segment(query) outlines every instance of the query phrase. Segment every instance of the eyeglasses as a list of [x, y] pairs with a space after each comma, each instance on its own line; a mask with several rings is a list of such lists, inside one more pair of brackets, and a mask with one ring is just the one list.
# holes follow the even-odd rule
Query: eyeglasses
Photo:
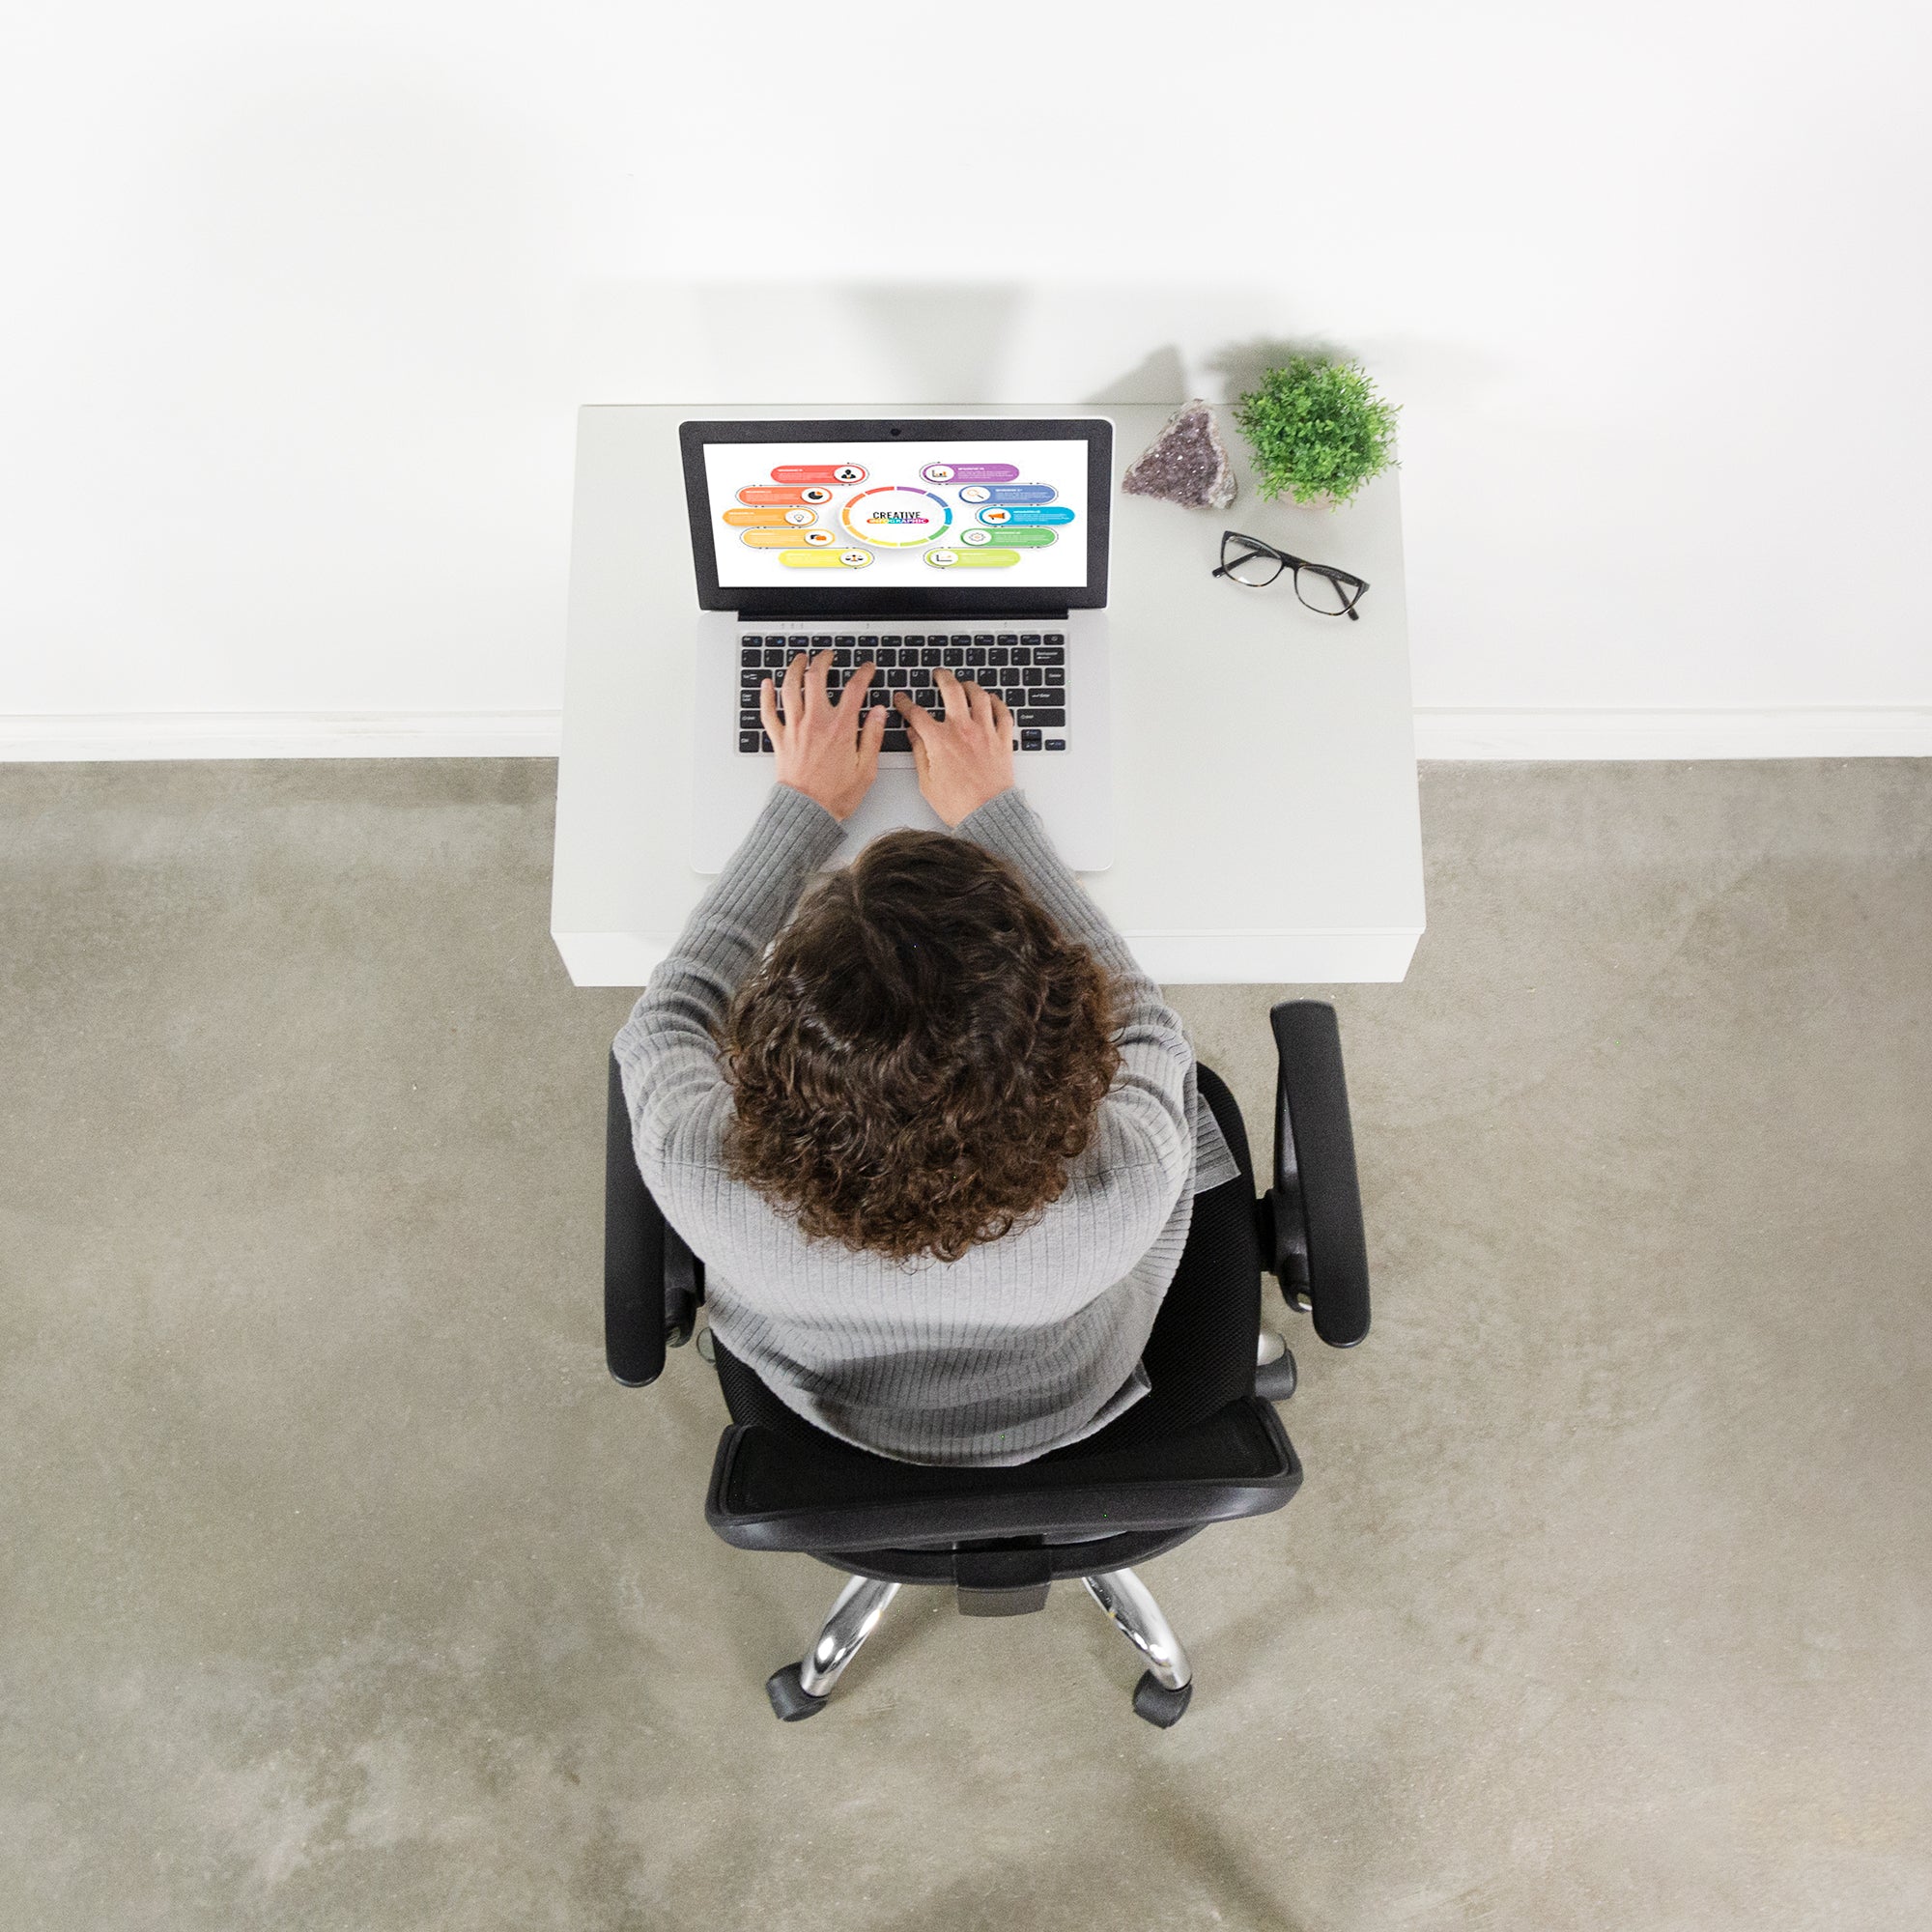
[[1262, 588], [1273, 583], [1285, 569], [1292, 571], [1294, 593], [1305, 607], [1321, 614], [1346, 615], [1352, 621], [1360, 621], [1356, 605], [1369, 586], [1365, 581], [1338, 568], [1311, 563], [1244, 534], [1227, 530], [1222, 538], [1221, 562], [1212, 574], [1246, 587]]

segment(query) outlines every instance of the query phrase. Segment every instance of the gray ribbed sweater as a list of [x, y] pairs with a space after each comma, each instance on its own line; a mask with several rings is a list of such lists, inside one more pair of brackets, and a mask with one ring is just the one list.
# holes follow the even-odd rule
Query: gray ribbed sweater
[[803, 1236], [789, 1218], [725, 1173], [721, 1151], [733, 1105], [713, 1036], [735, 992], [791, 913], [810, 876], [839, 844], [839, 823], [802, 793], [780, 786], [652, 979], [615, 1040], [640, 1172], [671, 1224], [707, 1264], [707, 1306], [719, 1339], [794, 1410], [832, 1435], [898, 1461], [994, 1466], [1024, 1462], [1100, 1430], [1149, 1390], [1139, 1356], [1183, 1249], [1195, 1194], [1237, 1172], [1210, 1114], [1197, 1102], [1193, 1056], [1180, 1021], [1052, 847], [1043, 827], [1016, 789], [988, 802], [956, 831], [1014, 864], [1063, 928], [1091, 947], [1125, 995], [1121, 1065], [1089, 1150], [1073, 1164], [1065, 1192], [1036, 1221], [948, 1264], [927, 1258], [904, 1264]]

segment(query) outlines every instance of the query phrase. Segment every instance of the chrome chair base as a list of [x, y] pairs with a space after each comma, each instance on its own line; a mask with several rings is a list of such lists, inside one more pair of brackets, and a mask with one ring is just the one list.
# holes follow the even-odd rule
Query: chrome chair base
[[1121, 1632], [1147, 1658], [1152, 1673], [1163, 1687], [1177, 1691], [1191, 1683], [1191, 1665], [1184, 1649], [1151, 1594], [1129, 1568], [1083, 1579], [1089, 1594]]
[[[1163, 1729], [1179, 1720], [1192, 1695], [1191, 1663], [1184, 1649], [1151, 1594], [1131, 1569], [1122, 1569], [1081, 1579], [1095, 1604], [1147, 1660], [1150, 1666], [1136, 1686], [1133, 1701], [1137, 1714]], [[854, 1575], [839, 1593], [807, 1658], [773, 1674], [766, 1688], [776, 1715], [783, 1721], [800, 1721], [823, 1709], [832, 1690], [877, 1624], [902, 1585]]]
[[838, 1681], [901, 1587], [897, 1584], [856, 1576], [850, 1579], [835, 1603], [808, 1658], [801, 1664], [801, 1687], [808, 1694], [824, 1697]]
[[801, 1721], [822, 1710], [832, 1689], [879, 1621], [900, 1584], [853, 1575], [842, 1589], [807, 1658], [774, 1673], [765, 1686], [775, 1713], [783, 1721]]

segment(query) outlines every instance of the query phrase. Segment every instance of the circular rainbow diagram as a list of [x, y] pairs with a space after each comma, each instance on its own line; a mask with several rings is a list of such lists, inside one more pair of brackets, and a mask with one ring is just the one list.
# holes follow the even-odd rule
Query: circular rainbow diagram
[[840, 520], [850, 536], [871, 546], [894, 548], [923, 546], [944, 535], [952, 522], [952, 507], [935, 493], [904, 485], [882, 485], [855, 494], [841, 507]]

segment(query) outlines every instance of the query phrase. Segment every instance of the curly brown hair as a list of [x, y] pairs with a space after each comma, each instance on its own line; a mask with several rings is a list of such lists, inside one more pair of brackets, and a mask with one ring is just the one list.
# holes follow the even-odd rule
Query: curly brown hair
[[724, 1151], [729, 1171], [795, 1219], [803, 1233], [902, 1261], [925, 1254], [948, 1263], [1035, 1218], [1065, 1190], [1068, 1163], [1087, 1149], [1119, 1063], [1116, 989], [1089, 949], [1065, 936], [1010, 866], [968, 839], [904, 830], [874, 839], [849, 867], [822, 879], [733, 1001], [720, 1040], [736, 1105]]

